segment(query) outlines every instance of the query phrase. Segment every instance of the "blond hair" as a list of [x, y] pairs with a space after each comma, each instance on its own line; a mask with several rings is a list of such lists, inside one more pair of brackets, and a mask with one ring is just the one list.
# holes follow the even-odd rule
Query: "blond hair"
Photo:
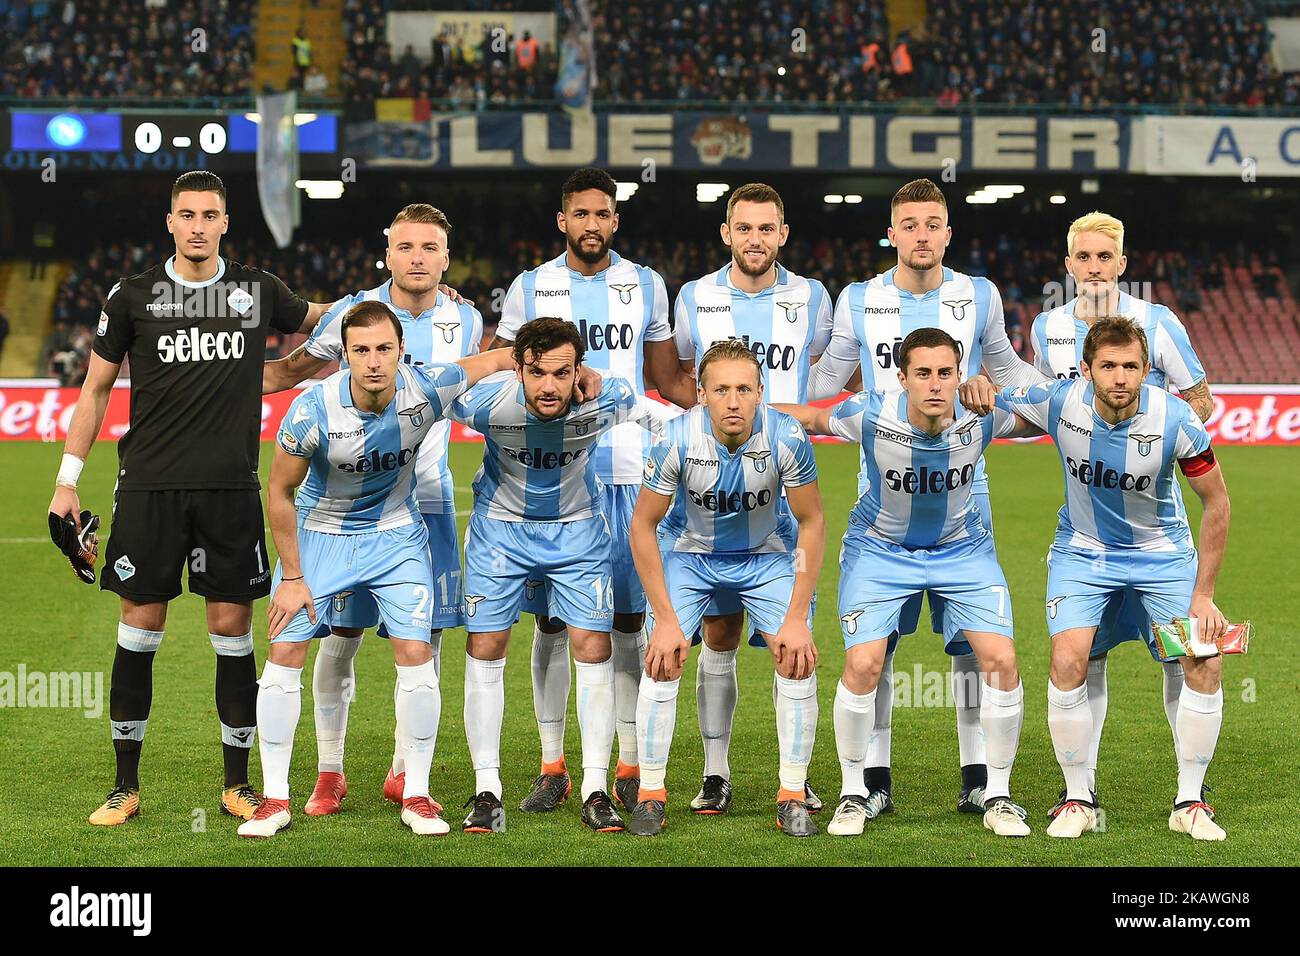
[[697, 380], [702, 386], [707, 367], [717, 361], [740, 361], [753, 365], [760, 385], [762, 381], [761, 367], [754, 353], [744, 341], [739, 339], [724, 339], [715, 343], [707, 349], [701, 358], [697, 368]]
[[1116, 242], [1118, 255], [1123, 255], [1124, 247], [1124, 226], [1121, 220], [1104, 212], [1094, 211], [1076, 219], [1069, 228], [1067, 236], [1067, 254], [1073, 255], [1076, 235], [1087, 232], [1095, 232], [1107, 237]]
[[449, 219], [442, 211], [427, 203], [412, 203], [401, 209], [390, 225], [390, 230], [400, 223], [406, 222], [422, 224], [432, 224], [441, 227], [448, 238], [452, 228]]

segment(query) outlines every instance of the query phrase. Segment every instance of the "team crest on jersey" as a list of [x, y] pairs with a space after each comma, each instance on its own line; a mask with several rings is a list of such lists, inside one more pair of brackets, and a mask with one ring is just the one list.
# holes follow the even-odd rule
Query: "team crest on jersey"
[[862, 610], [857, 610], [841, 616], [841, 620], [844, 627], [845, 633], [852, 635], [857, 633], [858, 619], [865, 612]]
[[1157, 434], [1149, 435], [1133, 434], [1129, 437], [1138, 443], [1138, 450], [1140, 455], [1144, 457], [1149, 455], [1154, 441], [1159, 440], [1163, 437]]
[[797, 302], [776, 302], [775, 304], [783, 310], [786, 320], [792, 324], [798, 321], [799, 310], [803, 307], [803, 303]]
[[609, 288], [617, 292], [619, 296], [620, 302], [624, 305], [630, 305], [632, 301], [632, 293], [637, 287], [636, 283], [631, 284], [609, 285]]
[[466, 613], [468, 617], [475, 617], [477, 605], [484, 600], [486, 596], [482, 595], [465, 595]]
[[423, 414], [429, 403], [423, 402], [408, 409], [403, 409], [398, 412], [399, 415], [408, 416], [411, 427], [419, 427], [423, 421]]
[[978, 418], [973, 418], [970, 422], [958, 429], [957, 433], [963, 446], [967, 446], [971, 444], [973, 440], [973, 429], [979, 422]]
[[106, 333], [109, 321], [109, 317], [105, 311], [101, 311], [96, 331], [96, 336], [102, 336]]
[[531, 601], [535, 599], [537, 591], [545, 582], [541, 580], [530, 579], [525, 581], [525, 592], [526, 600]]
[[456, 330], [459, 328], [459, 323], [434, 323], [434, 327], [442, 331], [444, 340], [448, 344], [453, 344]]
[[645, 481], [649, 481], [653, 479], [657, 470], [657, 466], [653, 458], [648, 457], [645, 462], [645, 464], [643, 476]]
[[306, 404], [300, 404], [297, 409], [291, 421], [291, 424], [298, 424], [308, 419], [309, 413]]
[[579, 436], [584, 436], [588, 433], [591, 426], [596, 420], [597, 416], [593, 415], [585, 418], [569, 420], [568, 424], [573, 425], [575, 430], [575, 434]]
[[953, 320], [959, 322], [965, 319], [965, 307], [972, 304], [973, 300], [967, 299], [965, 300], [944, 300], [943, 304], [949, 307], [952, 313]]
[[344, 612], [347, 604], [347, 599], [354, 593], [351, 591], [342, 591], [333, 596], [332, 607], [334, 612], [340, 614]]
[[1046, 607], [1048, 612], [1049, 618], [1054, 620], [1057, 615], [1057, 611], [1059, 604], [1064, 600], [1064, 596], [1049, 599], [1046, 603]]
[[227, 302], [231, 309], [240, 315], [245, 315], [254, 303], [254, 297], [247, 291], [240, 288], [236, 288], [227, 296]]
[[744, 456], [752, 461], [756, 472], [761, 474], [765, 472], [768, 460], [772, 454], [770, 450], [753, 452], [745, 452]]
[[127, 555], [123, 555], [112, 565], [120, 580], [125, 581], [136, 573], [136, 569]]

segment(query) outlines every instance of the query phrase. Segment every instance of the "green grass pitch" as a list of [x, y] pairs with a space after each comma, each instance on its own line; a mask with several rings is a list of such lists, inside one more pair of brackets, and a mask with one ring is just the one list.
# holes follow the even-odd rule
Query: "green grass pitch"
[[[1250, 655], [1226, 662], [1224, 730], [1208, 777], [1228, 842], [1200, 845], [1166, 830], [1176, 774], [1170, 735], [1161, 706], [1159, 669], [1142, 646], [1127, 643], [1111, 656], [1109, 715], [1098, 774], [1108, 829], [1074, 842], [1045, 837], [1044, 818], [1061, 785], [1044, 717], [1048, 648], [1044, 621], [1045, 557], [1062, 494], [1060, 467], [1053, 448], [996, 446], [988, 454], [998, 550], [1012, 590], [1027, 710], [1012, 791], [1030, 811], [1034, 835], [1024, 840], [995, 839], [975, 816], [956, 814], [957, 753], [953, 711], [943, 705], [895, 706], [893, 752], [897, 814], [871, 823], [861, 839], [789, 839], [775, 828], [776, 755], [769, 655], [745, 647], [739, 657], [740, 698], [731, 751], [736, 801], [727, 817], [694, 817], [685, 808], [698, 786], [703, 754], [696, 721], [693, 657], [684, 677], [668, 783], [670, 828], [656, 840], [590, 833], [580, 825], [576, 798], [553, 816], [528, 816], [514, 809], [538, 768], [538, 743], [529, 687], [530, 618], [517, 627], [507, 671], [507, 703], [502, 750], [508, 832], [484, 836], [459, 833], [460, 807], [474, 785], [462, 723], [463, 631], [448, 632], [443, 645], [443, 714], [431, 784], [453, 823], [453, 834], [437, 840], [413, 837], [379, 793], [392, 746], [392, 660], [386, 643], [370, 635], [357, 658], [358, 694], [352, 708], [346, 758], [351, 791], [340, 816], [312, 820], [299, 811], [314, 782], [316, 761], [308, 665], [292, 772], [294, 826], [272, 841], [240, 841], [233, 820], [218, 813], [221, 761], [212, 680], [214, 666], [200, 599], [186, 594], [173, 604], [155, 670], [154, 701], [142, 764], [142, 815], [124, 827], [102, 831], [85, 823], [114, 780], [106, 701], [119, 605], [112, 595], [78, 584], [47, 538], [44, 515], [61, 449], [55, 444], [5, 443], [2, 453], [8, 480], [1, 520], [0, 672], [102, 672], [105, 712], [95, 720], [69, 708], [0, 708], [0, 864], [81, 865], [729, 865], [1038, 865], [1274, 865], [1294, 863], [1300, 846], [1293, 787], [1300, 748], [1294, 725], [1300, 662], [1292, 649], [1296, 530], [1300, 525], [1300, 451], [1267, 447], [1223, 449], [1220, 453], [1235, 509], [1217, 601], [1231, 619], [1253, 618], [1258, 628]], [[821, 716], [811, 778], [831, 807], [839, 785], [830, 706], [843, 655], [835, 611], [838, 549], [854, 494], [857, 450], [849, 445], [818, 446], [828, 533], [817, 620]], [[939, 640], [926, 629], [901, 644], [895, 674], [932, 681], [948, 667]], [[83, 504], [108, 516], [116, 448], [97, 446], [82, 479]], [[451, 455], [463, 510], [481, 447], [453, 444]], [[257, 603], [254, 620], [259, 668], [266, 651], [266, 602]], [[579, 737], [571, 701], [567, 745], [575, 764]]]

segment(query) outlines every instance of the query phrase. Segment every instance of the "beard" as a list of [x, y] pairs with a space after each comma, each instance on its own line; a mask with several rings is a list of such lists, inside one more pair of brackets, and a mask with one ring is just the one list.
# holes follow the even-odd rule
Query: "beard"
[[419, 295], [428, 292], [434, 288], [437, 284], [432, 275], [428, 275], [424, 281], [423, 285], [412, 284], [405, 276], [401, 279], [394, 277], [394, 285], [403, 292], [413, 295]]
[[542, 412], [535, 403], [540, 396], [536, 398], [526, 398], [526, 404], [530, 412], [536, 417], [543, 420], [550, 421], [561, 418], [567, 414], [572, 406], [572, 397], [565, 401], [562, 397], [557, 411], [549, 415]]
[[1110, 394], [1108, 389], [1096, 388], [1094, 383], [1094, 391], [1101, 403], [1118, 415], [1135, 405], [1140, 398], [1141, 392], [1140, 386], [1129, 391], [1129, 398], [1121, 404], [1117, 404]]
[[926, 260], [918, 260], [913, 252], [912, 256], [903, 259], [903, 264], [913, 271], [922, 272], [933, 268], [941, 264], [942, 257], [933, 250], [926, 250], [931, 252], [931, 256]]
[[762, 276], [771, 269], [777, 258], [776, 251], [765, 256], [758, 266], [752, 266], [746, 261], [743, 251], [739, 251], [733, 248], [733, 261], [743, 274], [752, 277]]
[[566, 237], [568, 247], [575, 257], [589, 265], [593, 265], [601, 261], [609, 253], [610, 243], [601, 236], [594, 237], [599, 241], [599, 245], [595, 251], [589, 251], [583, 247], [582, 242], [589, 235], [584, 235], [575, 240], [571, 237]]

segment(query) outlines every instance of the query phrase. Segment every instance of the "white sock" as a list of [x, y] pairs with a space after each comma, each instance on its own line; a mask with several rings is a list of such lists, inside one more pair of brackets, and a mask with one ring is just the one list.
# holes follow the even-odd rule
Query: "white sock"
[[505, 658], [495, 661], [480, 660], [466, 654], [464, 705], [464, 721], [467, 740], [476, 777], [475, 792], [492, 792], [499, 800], [503, 794], [500, 776], [500, 740], [505, 701], [504, 692], [504, 680]]
[[1162, 663], [1162, 675], [1164, 708], [1173, 738], [1175, 757], [1179, 759], [1179, 736], [1177, 723], [1178, 707], [1181, 692], [1185, 684], [1185, 673], [1181, 664], [1177, 660]]
[[637, 752], [636, 715], [645, 646], [643, 631], [639, 628], [628, 632], [616, 630], [611, 631], [612, 659], [614, 674], [614, 702], [616, 710], [616, 727], [620, 763], [636, 767]]
[[1180, 694], [1177, 721], [1177, 733], [1180, 748], [1177, 803], [1202, 800], [1201, 791], [1208, 766], [1215, 752], [1223, 718], [1222, 708], [1223, 700], [1221, 686], [1211, 694], [1200, 693], [1184, 684]]
[[429, 795], [429, 774], [434, 753], [441, 712], [441, 697], [438, 676], [432, 660], [413, 666], [396, 666], [398, 687], [395, 711], [398, 728], [402, 728], [406, 741], [404, 757], [405, 775], [403, 799]]
[[643, 674], [640, 682], [637, 715], [637, 728], [641, 789], [651, 791], [664, 789], [666, 768], [675, 726], [676, 707], [679, 691], [680, 679], [670, 681], [656, 682], [647, 674]]
[[543, 763], [553, 763], [564, 756], [564, 740], [568, 700], [571, 683], [569, 640], [567, 628], [554, 634], [548, 634], [535, 624], [531, 660], [534, 709], [541, 743]]
[[840, 681], [837, 686], [833, 711], [836, 742], [842, 774], [841, 797], [852, 794], [867, 797], [867, 790], [864, 777], [867, 743], [871, 734], [875, 711], [875, 701], [879, 688], [862, 695], [855, 695]]
[[350, 704], [355, 695], [354, 659], [361, 644], [361, 637], [346, 638], [331, 634], [321, 640], [313, 670], [313, 701], [318, 753], [318, 772], [342, 773], [345, 741]]
[[892, 727], [892, 713], [894, 701], [894, 690], [893, 653], [885, 657], [875, 695], [875, 712], [873, 729], [868, 742], [865, 763], [866, 768], [891, 766]]
[[788, 791], [804, 793], [815, 736], [818, 716], [818, 703], [816, 693], [816, 673], [803, 680], [786, 679], [776, 674], [776, 719], [779, 750], [779, 773], [780, 787]]
[[599, 662], [576, 662], [577, 714], [581, 741], [583, 776], [581, 788], [583, 802], [594, 793], [608, 790], [609, 765], [615, 734], [614, 691], [614, 671], [612, 659]]
[[[399, 712], [394, 727], [394, 748], [392, 762], [392, 772], [395, 777], [405, 773], [405, 753], [409, 741]], [[431, 634], [432, 662], [435, 680], [440, 681], [440, 652], [443, 629], [432, 629]], [[394, 691], [394, 700], [395, 714], [400, 688], [400, 680], [395, 680]], [[439, 688], [439, 715], [441, 707], [441, 697]]]
[[983, 682], [977, 658], [974, 653], [952, 656], [950, 678], [955, 704], [960, 767], [987, 764], [986, 742], [981, 722], [981, 686]]
[[1013, 690], [1002, 691], [985, 682], [980, 692], [981, 698], [980, 715], [986, 747], [987, 780], [985, 799], [1010, 796], [1009, 780], [1017, 752], [1023, 720], [1023, 683], [1019, 681]]
[[1089, 790], [1096, 791], [1096, 771], [1098, 763], [1098, 755], [1108, 708], [1107, 657], [1103, 657], [1089, 661], [1086, 679], [1089, 705], [1092, 716], [1092, 732], [1087, 761]]
[[295, 732], [301, 709], [301, 682], [302, 668], [289, 668], [267, 661], [260, 679], [257, 700], [257, 718], [260, 754], [263, 773], [263, 788], [266, 798], [287, 800], [289, 796], [288, 778]]
[[1049, 680], [1048, 695], [1048, 725], [1058, 762], [1064, 774], [1067, 791], [1067, 799], [1092, 801], [1088, 786], [1087, 755], [1092, 733], [1092, 717], [1088, 702], [1088, 688], [1086, 682], [1074, 690], [1062, 691]]
[[699, 721], [704, 750], [704, 777], [715, 775], [730, 780], [729, 749], [738, 694], [736, 675], [736, 649], [728, 651], [716, 651], [702, 643], [698, 662], [696, 691]]

